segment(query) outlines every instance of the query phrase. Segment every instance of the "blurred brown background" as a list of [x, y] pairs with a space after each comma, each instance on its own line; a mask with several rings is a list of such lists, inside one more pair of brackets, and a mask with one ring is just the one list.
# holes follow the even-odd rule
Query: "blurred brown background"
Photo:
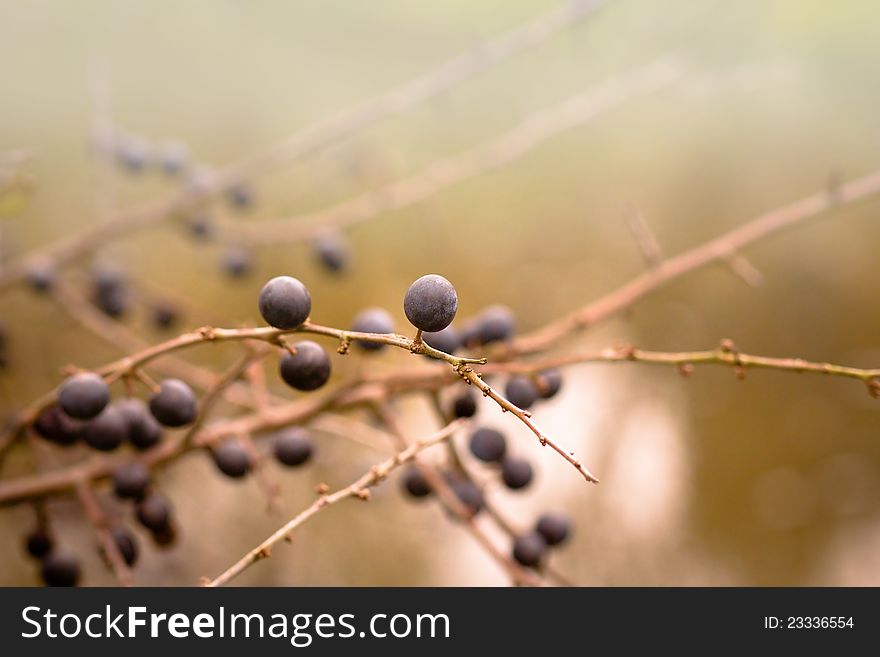
[[[100, 260], [125, 264], [137, 277], [192, 299], [188, 327], [222, 319], [229, 327], [257, 321], [256, 294], [267, 277], [287, 272], [304, 280], [313, 295], [315, 320], [342, 328], [367, 304], [387, 307], [406, 331], [400, 300], [411, 279], [439, 271], [457, 285], [463, 318], [496, 301], [515, 309], [521, 330], [533, 329], [643, 272], [643, 260], [623, 220], [628, 203], [637, 203], [667, 253], [677, 253], [763, 212], [823, 188], [832, 174], [852, 178], [880, 165], [877, 114], [880, 71], [879, 6], [874, 2], [619, 0], [581, 24], [398, 118], [391, 119], [313, 158], [258, 179], [255, 209], [234, 221], [265, 219], [320, 208], [500, 134], [533, 112], [561, 101], [629, 68], [673, 52], [689, 65], [687, 78], [665, 92], [638, 99], [547, 142], [510, 166], [454, 187], [413, 208], [384, 215], [348, 232], [356, 260], [351, 275], [336, 279], [317, 267], [307, 245], [262, 249], [253, 276], [231, 284], [218, 270], [219, 248], [196, 244], [178, 227], [167, 225], [101, 249]], [[537, 410], [544, 429], [581, 452], [603, 484], [590, 487], [512, 419], [486, 402], [478, 421], [505, 429], [517, 452], [531, 457], [539, 475], [530, 492], [494, 496], [524, 526], [545, 509], [564, 509], [573, 517], [577, 536], [554, 557], [554, 565], [580, 584], [880, 585], [880, 408], [857, 382], [756, 370], [739, 382], [728, 369], [699, 368], [687, 382], [665, 367], [584, 365], [568, 371], [563, 394]], [[90, 87], [93, 71], [104, 70], [116, 125], [152, 140], [183, 139], [200, 161], [219, 166], [265, 147], [332, 112], [408, 80], [470, 46], [555, 6], [550, 0], [407, 2], [89, 1], [70, 3], [0, 1], [0, 151], [23, 146], [34, 154], [24, 168], [37, 185], [24, 210], [0, 218], [6, 258], [95, 222], [100, 177], [88, 145], [93, 109]], [[748, 250], [766, 281], [752, 289], [721, 266], [692, 274], [559, 350], [626, 342], [663, 351], [710, 348], [727, 336], [748, 352], [875, 367], [880, 363], [876, 204], [866, 203], [832, 213]], [[406, 502], [393, 480], [378, 490], [370, 506], [349, 503], [322, 514], [236, 583], [255, 585], [504, 585], [504, 575], [437, 507]], [[146, 548], [134, 576], [141, 585], [194, 584], [201, 575], [216, 575], [312, 499], [314, 484], [346, 485], [382, 456], [334, 436], [321, 437], [317, 463], [306, 471], [280, 472], [287, 516], [268, 516], [257, 484], [220, 478], [207, 456], [192, 454], [160, 473], [160, 482], [177, 506], [183, 536], [169, 553]], [[11, 365], [0, 374], [0, 417], [57, 384], [62, 365], [96, 366], [120, 353], [80, 328], [51, 301], [18, 288], [0, 296], [0, 317], [10, 330]], [[0, 585], [36, 584], [38, 570], [24, 555], [20, 540], [32, 521], [28, 507], [0, 510]], [[113, 583], [91, 547], [95, 538], [70, 499], [50, 507], [61, 534], [86, 559], [85, 584]], [[160, 174], [114, 175], [118, 203], [124, 207], [172, 189]], [[428, 435], [436, 425], [426, 403], [414, 397], [399, 406], [413, 436]], [[388, 353], [368, 365], [358, 356], [334, 361], [340, 380], [361, 366], [388, 368], [408, 363], [404, 354]], [[199, 363], [228, 363], [235, 350], [220, 348], [195, 352]], [[36, 467], [24, 449], [4, 467], [4, 478]], [[154, 342], [164, 338], [136, 314], [128, 322]], [[49, 451], [40, 467], [54, 467], [73, 456]], [[107, 499], [107, 508], [123, 517], [129, 511]]]

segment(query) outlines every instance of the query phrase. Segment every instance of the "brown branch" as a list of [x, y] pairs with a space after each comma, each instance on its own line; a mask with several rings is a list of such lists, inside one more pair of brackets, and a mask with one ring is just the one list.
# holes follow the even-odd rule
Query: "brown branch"
[[133, 582], [131, 572], [111, 533], [108, 520], [100, 506], [88, 481], [78, 481], [76, 491], [81, 504], [94, 528], [105, 556], [119, 583], [124, 586], [131, 586]]
[[444, 92], [505, 60], [539, 45], [593, 13], [602, 4], [602, 0], [575, 0], [568, 2], [504, 34], [488, 40], [413, 80], [329, 117], [262, 152], [227, 167], [199, 185], [193, 185], [166, 197], [155, 200], [118, 214], [111, 220], [91, 225], [76, 235], [57, 241], [25, 255], [0, 269], [0, 291], [22, 280], [34, 263], [50, 263], [60, 268], [92, 252], [104, 244], [150, 226], [224, 192], [244, 179], [252, 177], [276, 164], [302, 159], [387, 118], [401, 113]]
[[623, 286], [576, 311], [531, 333], [514, 340], [507, 348], [507, 356], [537, 352], [551, 347], [567, 336], [594, 324], [629, 307], [645, 296], [677, 278], [711, 263], [727, 259], [756, 241], [844, 204], [854, 203], [880, 194], [880, 170], [838, 186], [832, 194], [824, 190], [772, 211], [679, 255], [665, 260], [651, 270], [642, 274]]
[[351, 498], [368, 499], [367, 494], [368, 490], [382, 482], [392, 471], [415, 458], [418, 453], [431, 446], [447, 440], [462, 423], [458, 421], [450, 424], [436, 434], [416, 442], [392, 457], [373, 467], [365, 474], [348, 486], [330, 494], [322, 495], [309, 507], [293, 518], [229, 568], [212, 580], [204, 584], [209, 587], [216, 587], [224, 585], [255, 563], [270, 556], [273, 547], [290, 536], [293, 531], [322, 510], [343, 500]]
[[434, 162], [420, 172], [326, 209], [282, 219], [232, 224], [228, 225], [226, 239], [238, 243], [243, 242], [255, 246], [307, 240], [330, 228], [339, 229], [369, 220], [387, 212], [412, 206], [454, 185], [513, 162], [547, 140], [584, 123], [633, 98], [662, 90], [682, 77], [682, 66], [667, 58], [611, 79], [601, 85], [556, 106], [537, 112], [495, 140]]

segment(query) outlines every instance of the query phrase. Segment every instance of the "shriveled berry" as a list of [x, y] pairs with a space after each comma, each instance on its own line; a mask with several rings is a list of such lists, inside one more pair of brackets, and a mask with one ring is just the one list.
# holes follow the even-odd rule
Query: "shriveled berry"
[[404, 489], [411, 497], [418, 498], [426, 497], [432, 493], [432, 488], [419, 469], [414, 466], [410, 466], [405, 470], [402, 480], [402, 484]]
[[521, 409], [527, 409], [531, 407], [538, 398], [539, 393], [537, 388], [530, 378], [523, 376], [513, 376], [508, 381], [505, 390], [505, 396], [514, 405]]
[[164, 496], [158, 493], [152, 493], [142, 500], [138, 505], [136, 511], [136, 515], [139, 522], [145, 527], [153, 532], [157, 532], [162, 530], [169, 525], [171, 519], [172, 509], [169, 500]]
[[485, 462], [498, 462], [502, 460], [506, 452], [506, 441], [504, 435], [495, 429], [483, 427], [476, 430], [472, 433], [469, 444], [470, 450], [475, 457]]
[[449, 354], [453, 354], [462, 347], [462, 339], [458, 330], [451, 325], [437, 332], [424, 332], [422, 338], [424, 342], [435, 349]]
[[324, 385], [330, 377], [331, 367], [329, 357], [322, 347], [315, 342], [306, 340], [291, 345], [296, 354], [288, 352], [283, 353], [280, 362], [280, 375], [286, 383], [297, 390], [306, 391], [316, 390]]
[[313, 443], [307, 431], [298, 427], [289, 427], [275, 436], [273, 447], [273, 452], [277, 460], [285, 466], [299, 466], [310, 460], [313, 453]]
[[444, 277], [434, 274], [430, 274], [421, 277], [411, 284], [404, 297], [404, 309], [407, 319], [418, 329], [423, 331], [438, 332], [450, 325], [455, 317], [458, 306], [457, 294], [453, 285]]
[[476, 396], [468, 390], [461, 393], [452, 400], [452, 413], [455, 418], [469, 418], [474, 416], [478, 409]]
[[160, 442], [162, 434], [162, 427], [149, 411], [145, 403], [139, 399], [133, 398], [128, 398], [120, 401], [116, 405], [125, 417], [129, 427], [128, 439], [135, 448], [143, 450], [153, 447]]
[[195, 395], [190, 387], [184, 382], [178, 379], [167, 379], [161, 383], [160, 390], [151, 397], [149, 403], [149, 409], [154, 418], [161, 424], [168, 427], [179, 427], [189, 424], [194, 421], [197, 415], [197, 403]]
[[562, 386], [562, 373], [557, 369], [543, 370], [538, 375], [538, 391], [541, 398], [545, 399], [549, 399], [555, 396], [560, 390]]
[[58, 445], [67, 446], [74, 444], [82, 438], [86, 422], [68, 416], [57, 404], [49, 407], [42, 411], [35, 421], [33, 427], [38, 435]]
[[[358, 314], [354, 319], [352, 325], [352, 331], [365, 333], [384, 334], [389, 334], [394, 333], [394, 324], [393, 319], [387, 311], [381, 308], [368, 308]], [[386, 346], [385, 344], [360, 341], [356, 341], [357, 347], [363, 350], [372, 351], [380, 350]]]
[[521, 565], [528, 567], [535, 567], [540, 564], [544, 556], [546, 549], [546, 544], [541, 535], [535, 532], [531, 532], [517, 537], [514, 541], [512, 552], [514, 559]]
[[251, 468], [252, 463], [250, 455], [244, 446], [240, 442], [233, 440], [229, 440], [212, 449], [212, 457], [219, 470], [224, 474], [232, 478], [240, 478], [245, 476]]
[[301, 325], [308, 317], [311, 311], [311, 297], [304, 284], [297, 279], [289, 276], [278, 276], [268, 281], [261, 290], [258, 304], [261, 315], [268, 324], [276, 328], [285, 329], [292, 329]]
[[151, 475], [149, 470], [146, 465], [139, 461], [134, 461], [117, 467], [112, 473], [112, 478], [115, 494], [119, 497], [125, 499], [142, 499], [145, 495], [151, 479]]
[[129, 439], [128, 424], [124, 415], [117, 405], [111, 404], [105, 408], [103, 412], [85, 424], [83, 435], [84, 442], [94, 449], [101, 451], [113, 451]]
[[513, 490], [518, 490], [524, 488], [530, 484], [533, 478], [533, 470], [531, 464], [525, 459], [513, 457], [506, 457], [502, 463], [502, 480], [507, 487]]
[[61, 386], [58, 395], [59, 405], [68, 416], [79, 419], [90, 419], [96, 417], [105, 409], [110, 399], [109, 387], [102, 377], [92, 372], [81, 372], [68, 377]]
[[548, 545], [553, 546], [563, 543], [568, 537], [571, 531], [569, 519], [564, 514], [556, 512], [549, 512], [542, 515], [538, 520], [536, 524], [536, 530], [544, 539]]
[[45, 557], [42, 563], [41, 573], [43, 580], [47, 586], [58, 587], [69, 587], [76, 586], [80, 578], [81, 570], [79, 559], [72, 553], [63, 548], [57, 547]]
[[44, 528], [38, 527], [26, 536], [26, 548], [28, 553], [34, 558], [41, 559], [51, 552], [54, 542], [49, 532]]

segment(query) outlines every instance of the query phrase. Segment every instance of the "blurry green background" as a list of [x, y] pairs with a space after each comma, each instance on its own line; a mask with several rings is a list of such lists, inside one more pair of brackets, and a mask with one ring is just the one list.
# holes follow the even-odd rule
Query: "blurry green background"
[[[315, 320], [343, 328], [367, 304], [388, 307], [406, 331], [400, 302], [409, 281], [429, 271], [445, 274], [458, 288], [462, 318], [498, 301], [515, 309], [521, 330], [533, 329], [636, 276], [645, 266], [624, 220], [627, 204], [637, 203], [667, 254], [679, 252], [763, 212], [823, 188], [832, 174], [849, 179], [879, 167], [880, 5], [874, 2], [677, 0], [620, 0], [545, 44], [475, 77], [452, 91], [299, 164], [259, 178], [253, 212], [229, 220], [250, 222], [315, 209], [418, 170], [423, 164], [498, 136], [536, 110], [548, 107], [634, 66], [674, 52], [690, 66], [687, 78], [668, 91], [636, 100], [549, 141], [504, 169], [470, 180], [410, 209], [384, 215], [349, 231], [356, 267], [342, 279], [320, 271], [306, 245], [261, 250], [253, 276], [232, 283], [218, 271], [219, 248], [194, 243], [179, 226], [165, 225], [101, 249], [100, 260], [125, 264], [136, 277], [192, 299], [187, 326], [222, 321], [231, 326], [258, 321], [255, 296], [267, 277], [287, 272], [304, 280], [312, 292]], [[880, 584], [880, 408], [857, 382], [756, 370], [739, 382], [728, 369], [699, 368], [687, 382], [670, 370], [638, 365], [589, 365], [569, 370], [563, 394], [536, 412], [545, 429], [582, 453], [603, 484], [589, 487], [555, 455], [539, 448], [524, 428], [486, 403], [478, 420], [505, 429], [517, 452], [532, 458], [539, 475], [530, 492], [492, 495], [525, 528], [546, 508], [567, 510], [577, 533], [552, 561], [575, 582], [588, 585], [689, 584]], [[104, 70], [119, 129], [155, 140], [171, 137], [185, 141], [200, 161], [218, 166], [258, 151], [334, 112], [413, 78], [484, 38], [503, 32], [557, 4], [540, 0], [346, 1], [0, 1], [0, 151], [25, 146], [34, 156], [24, 167], [37, 186], [22, 214], [1, 219], [5, 258], [94, 223], [101, 176], [88, 146], [93, 107], [90, 86], [94, 70]], [[663, 351], [709, 348], [728, 336], [744, 351], [873, 367], [880, 365], [876, 203], [862, 203], [765, 241], [747, 252], [766, 280], [752, 289], [721, 266], [690, 275], [559, 350], [606, 346], [620, 340]], [[404, 501], [391, 480], [367, 507], [352, 502], [322, 514], [237, 582], [241, 584], [374, 585], [505, 584], [503, 573], [437, 507]], [[224, 569], [312, 499], [314, 484], [346, 485], [382, 456], [334, 436], [321, 437], [317, 464], [304, 472], [276, 472], [285, 492], [285, 515], [267, 515], [258, 485], [221, 478], [205, 455], [192, 454], [160, 473], [160, 483], [176, 504], [183, 534], [175, 548], [163, 553], [146, 546], [134, 576], [140, 585], [190, 584]], [[5, 416], [57, 383], [62, 365], [96, 366], [120, 354], [82, 329], [50, 300], [17, 288], [0, 296], [0, 317], [11, 333], [10, 367], [0, 374], [0, 416]], [[0, 585], [36, 584], [37, 571], [20, 544], [32, 518], [27, 507], [0, 510]], [[60, 499], [49, 508], [61, 534], [86, 560], [85, 584], [113, 583], [93, 550], [94, 539], [74, 501]], [[113, 181], [121, 207], [168, 192], [173, 184], [159, 174], [119, 175]], [[437, 425], [423, 401], [413, 397], [399, 407], [413, 436], [426, 435]], [[368, 364], [358, 355], [334, 362], [340, 379], [362, 367], [390, 368], [410, 363], [402, 353], [389, 353]], [[6, 478], [37, 467], [32, 453], [21, 449], [3, 469]], [[194, 355], [203, 363], [228, 363], [235, 349], [222, 347]], [[82, 456], [47, 450], [39, 458], [47, 469]], [[128, 322], [152, 341], [164, 339], [137, 314]], [[121, 519], [131, 512], [107, 497], [104, 506]]]

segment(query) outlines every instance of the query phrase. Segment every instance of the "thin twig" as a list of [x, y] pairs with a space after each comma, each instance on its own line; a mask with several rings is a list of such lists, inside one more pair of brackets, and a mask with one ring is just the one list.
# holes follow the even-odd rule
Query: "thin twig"
[[89, 481], [82, 480], [77, 483], [76, 488], [77, 494], [81, 504], [94, 528], [106, 558], [119, 583], [124, 586], [131, 586], [133, 582], [131, 572], [111, 533], [108, 520], [95, 497]]

